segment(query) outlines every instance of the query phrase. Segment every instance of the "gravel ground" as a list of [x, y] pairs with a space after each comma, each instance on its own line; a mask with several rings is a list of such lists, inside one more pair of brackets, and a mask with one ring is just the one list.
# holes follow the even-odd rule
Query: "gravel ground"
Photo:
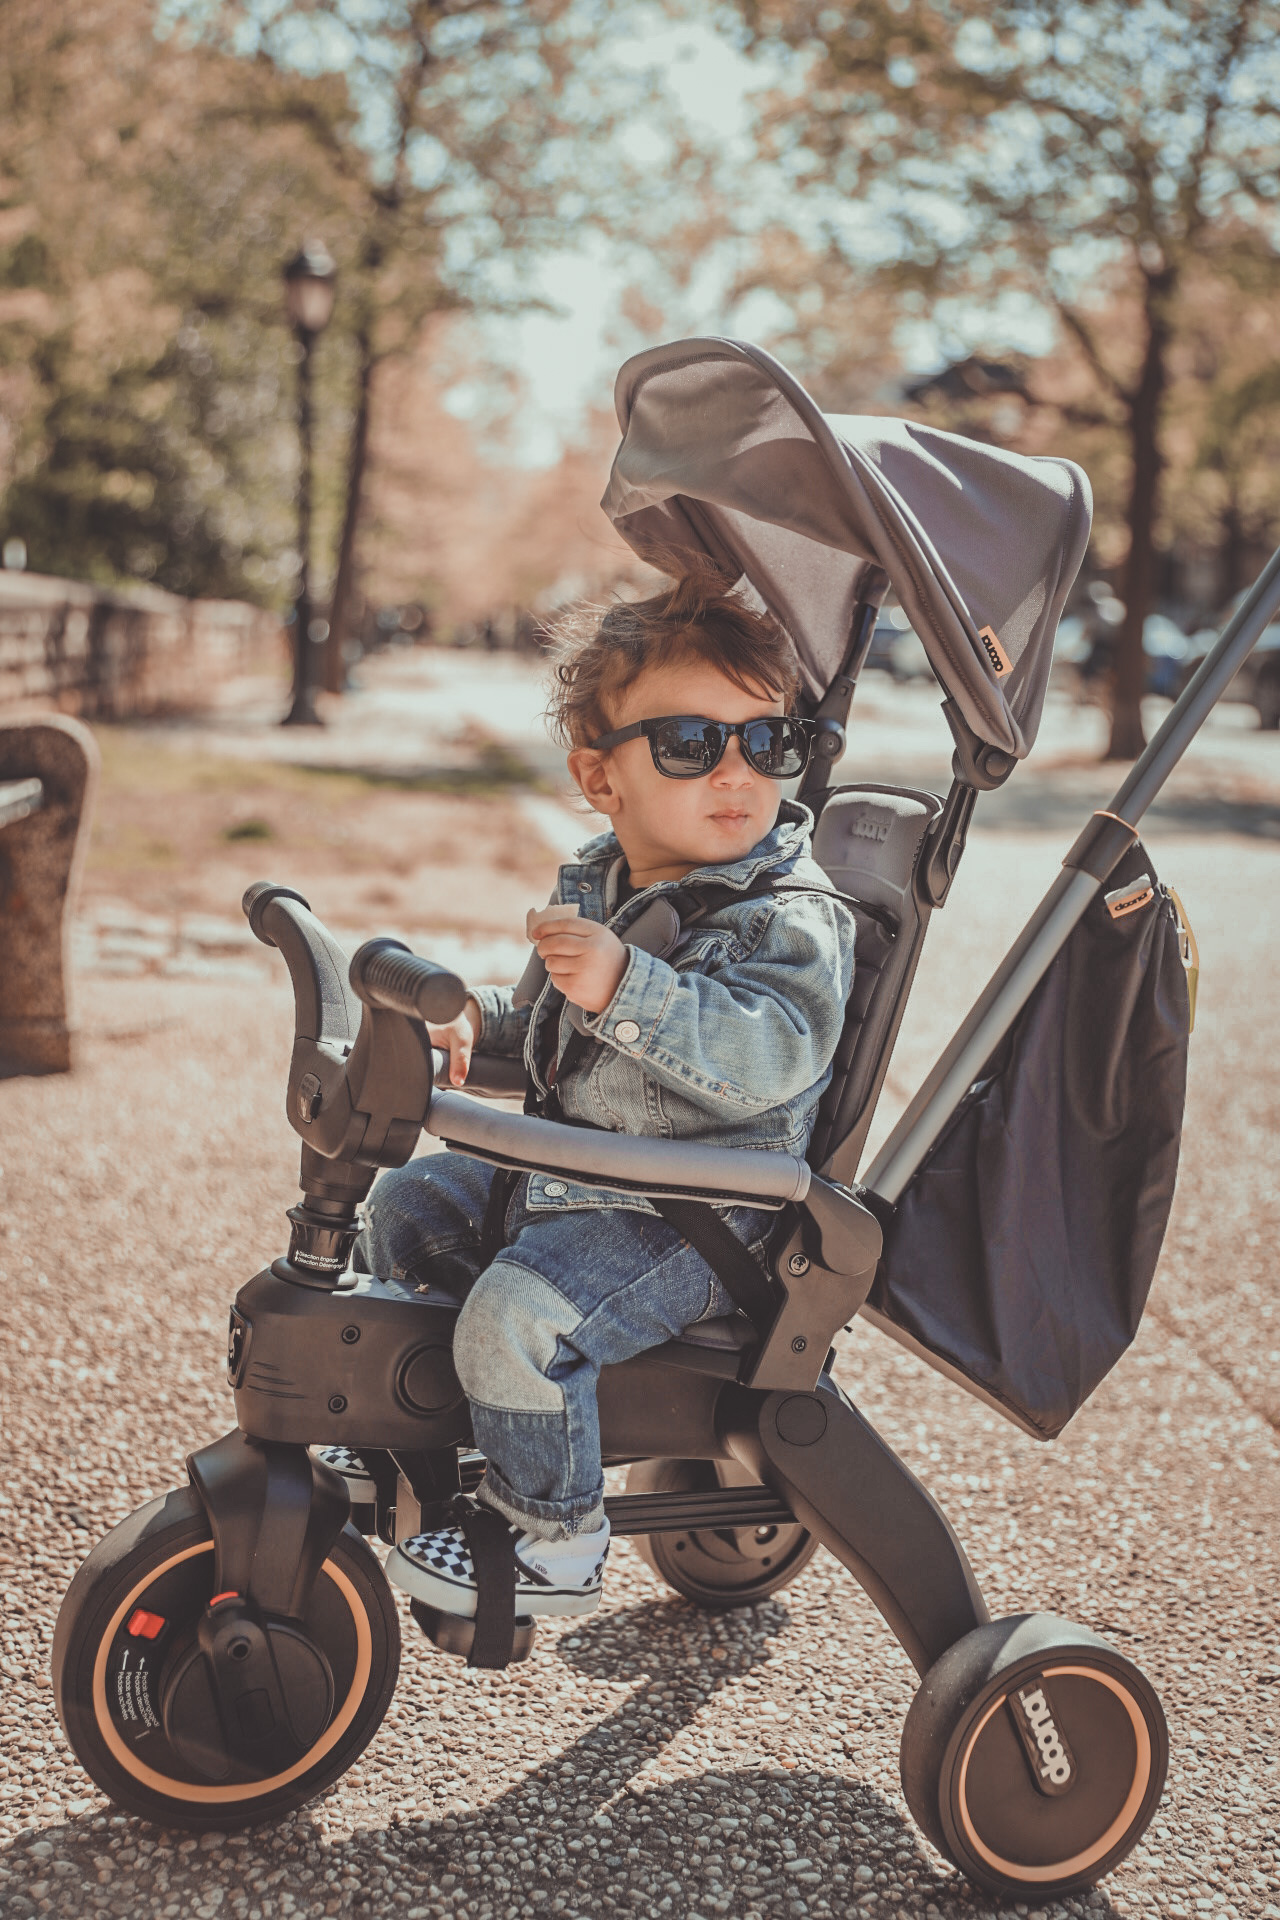
[[[329, 1799], [270, 1829], [197, 1841], [116, 1815], [78, 1769], [56, 1725], [46, 1667], [54, 1615], [75, 1564], [110, 1524], [182, 1477], [183, 1455], [233, 1423], [221, 1368], [226, 1305], [235, 1287], [278, 1249], [297, 1162], [281, 1110], [289, 1026], [285, 993], [241, 981], [96, 977], [84, 982], [82, 1067], [71, 1077], [1, 1083], [0, 1280], [6, 1286], [4, 1560], [0, 1909], [7, 1913], [229, 1916], [404, 1914], [410, 1920], [531, 1914], [952, 1916], [1011, 1912], [962, 1884], [911, 1825], [897, 1783], [898, 1733], [914, 1687], [910, 1666], [848, 1573], [821, 1554], [789, 1590], [754, 1610], [708, 1617], [665, 1591], [625, 1542], [612, 1557], [605, 1606], [590, 1621], [543, 1626], [533, 1659], [505, 1675], [473, 1675], [423, 1642], [406, 1614], [402, 1679], [383, 1731]], [[1042, 1449], [868, 1330], [844, 1338], [838, 1378], [940, 1497], [966, 1542], [994, 1613], [1047, 1607], [1095, 1626], [1147, 1668], [1165, 1700], [1175, 1744], [1168, 1796], [1145, 1843], [1098, 1892], [1021, 1914], [1280, 1916], [1277, 1821], [1280, 1335], [1274, 1274], [1277, 988], [1277, 848], [1256, 839], [1162, 835], [1155, 855], [1195, 918], [1205, 964], [1183, 1172], [1167, 1253], [1136, 1347], [1058, 1444]], [[1063, 835], [976, 833], [952, 903], [931, 936], [885, 1108], [907, 1095], [1054, 868]]]

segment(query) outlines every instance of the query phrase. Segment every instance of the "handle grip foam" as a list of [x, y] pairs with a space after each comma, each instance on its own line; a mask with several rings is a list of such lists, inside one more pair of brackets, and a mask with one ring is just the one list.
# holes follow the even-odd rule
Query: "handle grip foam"
[[413, 953], [400, 942], [384, 937], [366, 942], [353, 956], [350, 966], [351, 988], [364, 1003], [436, 1024], [445, 1024], [461, 1013], [466, 997], [465, 983], [446, 969]]

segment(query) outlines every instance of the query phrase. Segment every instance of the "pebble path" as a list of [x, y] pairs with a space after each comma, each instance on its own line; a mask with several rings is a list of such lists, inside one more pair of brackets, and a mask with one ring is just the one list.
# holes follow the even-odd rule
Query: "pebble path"
[[[1277, 1719], [1280, 1715], [1280, 1311], [1274, 1270], [1280, 1208], [1276, 1183], [1279, 894], [1273, 848], [1191, 837], [1158, 850], [1196, 919], [1205, 969], [1180, 1191], [1163, 1267], [1135, 1347], [1056, 1446], [1042, 1449], [866, 1329], [843, 1337], [837, 1377], [941, 1500], [967, 1545], [993, 1612], [1049, 1608], [1093, 1625], [1144, 1665], [1164, 1698], [1175, 1744], [1167, 1796], [1143, 1845], [1096, 1891], [1064, 1902], [1002, 1905], [964, 1885], [913, 1828], [897, 1783], [897, 1743], [915, 1676], [851, 1576], [821, 1553], [791, 1587], [757, 1609], [708, 1616], [668, 1593], [624, 1542], [611, 1560], [605, 1604], [591, 1620], [542, 1627], [533, 1659], [503, 1675], [471, 1674], [423, 1642], [406, 1613], [402, 1680], [382, 1732], [331, 1796], [272, 1828], [195, 1840], [115, 1813], [72, 1759], [52, 1711], [47, 1660], [55, 1610], [77, 1561], [112, 1523], [182, 1477], [183, 1456], [232, 1424], [221, 1364], [227, 1302], [238, 1284], [277, 1251], [297, 1162], [281, 1109], [290, 1030], [287, 996], [271, 978], [88, 975], [82, 985], [83, 1063], [73, 1076], [0, 1083], [0, 1270], [8, 1321], [0, 1362], [6, 1461], [0, 1492], [0, 1913], [176, 1920], [366, 1915], [421, 1920], [617, 1915], [786, 1920], [1169, 1915], [1174, 1920], [1279, 1920]], [[908, 1093], [1051, 872], [1061, 839], [976, 835], [953, 902], [931, 939], [889, 1088], [891, 1104]]]

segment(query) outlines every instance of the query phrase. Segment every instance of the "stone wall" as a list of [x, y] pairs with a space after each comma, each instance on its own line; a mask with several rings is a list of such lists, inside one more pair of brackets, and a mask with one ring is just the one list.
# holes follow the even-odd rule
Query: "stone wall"
[[286, 639], [278, 618], [246, 603], [189, 599], [147, 586], [107, 589], [46, 576], [0, 571], [0, 714], [52, 708], [87, 718], [116, 719], [203, 706], [220, 686], [245, 674], [283, 674], [287, 664]]

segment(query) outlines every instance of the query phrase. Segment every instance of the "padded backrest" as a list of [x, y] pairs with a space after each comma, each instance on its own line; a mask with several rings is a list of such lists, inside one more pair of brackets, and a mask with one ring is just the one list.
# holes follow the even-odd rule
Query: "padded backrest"
[[835, 788], [825, 802], [814, 833], [813, 854], [838, 889], [885, 916], [895, 931], [869, 913], [857, 912], [857, 941], [854, 980], [830, 1084], [824, 1095], [808, 1157], [815, 1169], [828, 1163], [837, 1180], [853, 1181], [919, 958], [930, 910], [916, 897], [915, 876], [929, 831], [943, 804], [934, 794], [870, 784]]

